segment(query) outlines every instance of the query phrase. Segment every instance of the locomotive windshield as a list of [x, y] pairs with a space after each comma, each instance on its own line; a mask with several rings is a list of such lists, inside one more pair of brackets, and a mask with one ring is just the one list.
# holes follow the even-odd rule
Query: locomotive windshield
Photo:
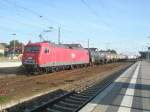
[[40, 48], [39, 46], [28, 46], [25, 48], [25, 52], [39, 52]]

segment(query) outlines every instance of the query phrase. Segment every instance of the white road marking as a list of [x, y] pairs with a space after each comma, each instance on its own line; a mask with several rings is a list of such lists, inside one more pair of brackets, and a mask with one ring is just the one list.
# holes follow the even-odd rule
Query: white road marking
[[[125, 96], [124, 96], [122, 101], [118, 110], [118, 112], [131, 112], [131, 109], [133, 100], [133, 96], [134, 94], [136, 81], [139, 73], [139, 70], [141, 62], [140, 61], [133, 75], [129, 85], [126, 91]], [[125, 108], [121, 106], [126, 106], [130, 108]], [[133, 95], [131, 96], [126, 96], [128, 95]]]
[[78, 112], [92, 112], [90, 111], [94, 110], [95, 107], [98, 106], [100, 101], [108, 94], [109, 94], [116, 85], [116, 82], [120, 82], [120, 78], [125, 76], [130, 73], [133, 68], [134, 70], [134, 66], [135, 67], [137, 63], [135, 64], [126, 70], [120, 77], [115, 80], [115, 82], [110, 85], [101, 93], [97, 96], [90, 102]]

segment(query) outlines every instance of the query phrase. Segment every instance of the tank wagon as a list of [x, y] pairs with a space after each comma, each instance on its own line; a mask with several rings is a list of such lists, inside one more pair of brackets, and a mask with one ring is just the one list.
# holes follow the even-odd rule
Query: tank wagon
[[100, 53], [97, 48], [85, 48], [89, 51], [90, 63], [93, 64], [98, 64], [103, 63], [103, 57]]
[[101, 62], [106, 63], [112, 62], [123, 61], [127, 59], [127, 56], [122, 54], [113, 53], [113, 52], [106, 51], [100, 50], [102, 51], [99, 51], [101, 58], [100, 57], [101, 61]]
[[79, 66], [83, 66], [88, 65], [90, 60], [89, 55], [89, 51], [81, 47], [81, 45], [77, 44], [69, 44], [59, 45], [47, 42], [36, 42], [38, 43], [34, 43], [28, 44], [25, 46], [25, 48], [22, 59], [22, 63], [25, 68], [28, 72], [36, 72], [34, 71], [43, 72], [56, 71], [60, 69], [67, 69]]
[[113, 62], [115, 59], [115, 54], [114, 54], [110, 52], [101, 50], [102, 51], [99, 51], [101, 58], [100, 58], [102, 63], [106, 63]]
[[108, 53], [105, 51], [99, 51], [101, 58], [101, 62], [104, 63], [108, 63], [110, 58], [108, 57], [110, 57]]

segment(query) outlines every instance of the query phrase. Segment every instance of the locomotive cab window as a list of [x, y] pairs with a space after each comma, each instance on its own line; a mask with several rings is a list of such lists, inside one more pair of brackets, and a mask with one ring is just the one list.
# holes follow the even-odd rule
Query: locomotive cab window
[[29, 46], [25, 47], [25, 52], [39, 52], [40, 48], [39, 46]]
[[47, 48], [45, 48], [44, 52], [47, 53], [49, 53], [49, 49]]

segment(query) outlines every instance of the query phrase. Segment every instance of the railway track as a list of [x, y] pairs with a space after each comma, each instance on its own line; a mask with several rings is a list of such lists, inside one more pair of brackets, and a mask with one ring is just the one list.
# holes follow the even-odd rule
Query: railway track
[[126, 70], [129, 66], [125, 68], [116, 72], [116, 73], [113, 74], [115, 75], [111, 75], [102, 81], [90, 87], [89, 87], [86, 89], [80, 92], [78, 92], [72, 91], [58, 98], [53, 100], [54, 101], [47, 102], [43, 102], [42, 105], [39, 106], [31, 110], [32, 109], [28, 110], [27, 108], [25, 112], [76, 112], [78, 111], [90, 101], [97, 95], [101, 92], [108, 86], [120, 75]]

